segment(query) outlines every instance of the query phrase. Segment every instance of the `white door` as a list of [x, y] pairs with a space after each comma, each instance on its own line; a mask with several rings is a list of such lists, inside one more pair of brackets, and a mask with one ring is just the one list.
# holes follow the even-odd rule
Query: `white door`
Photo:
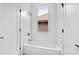
[[[0, 45], [2, 48], [2, 53], [3, 55], [12, 54], [17, 54], [18, 53], [17, 48], [18, 50], [17, 43], [18, 43], [17, 38], [18, 40], [17, 35], [17, 31], [18, 33], [17, 26], [17, 22], [18, 18], [16, 17], [18, 17], [18, 13], [17, 4], [0, 4], [1, 8], [2, 6], [0, 13], [1, 11], [0, 15], [1, 13], [0, 18], [1, 16], [0, 22], [1, 20], [0, 24], [2, 25], [2, 32], [1, 30], [2, 34], [1, 32], [0, 35], [1, 35], [5, 38], [1, 39], [0, 40]], [[0, 28], [1, 28], [1, 27], [0, 26]]]
[[0, 3], [0, 54], [1, 56], [2, 52], [2, 44], [3, 38], [1, 38], [3, 36], [2, 33], [3, 28], [2, 27], [2, 20], [1, 15], [2, 11], [1, 13], [2, 8], [1, 7], [2, 7]]
[[79, 55], [79, 46], [78, 48], [79, 44], [79, 4], [71, 3], [72, 4], [68, 3], [66, 5], [65, 3], [64, 11], [65, 9], [64, 13], [65, 11], [64, 16], [64, 24], [65, 30], [64, 37], [65, 45], [64, 44], [65, 47], [64, 53], [65, 52], [64, 54], [69, 55], [77, 55], [75, 54]]

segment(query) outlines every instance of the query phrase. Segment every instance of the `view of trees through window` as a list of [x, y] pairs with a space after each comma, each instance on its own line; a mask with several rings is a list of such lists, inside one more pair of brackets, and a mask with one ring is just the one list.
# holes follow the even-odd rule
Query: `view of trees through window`
[[46, 3], [47, 4], [43, 3], [39, 5], [38, 10], [38, 31], [41, 32], [47, 32], [48, 30], [48, 4]]

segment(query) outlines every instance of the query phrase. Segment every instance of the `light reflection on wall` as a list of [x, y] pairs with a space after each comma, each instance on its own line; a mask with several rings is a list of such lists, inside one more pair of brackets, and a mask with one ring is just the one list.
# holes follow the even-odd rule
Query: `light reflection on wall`
[[22, 11], [21, 14], [21, 16], [25, 17], [29, 16], [28, 11]]
[[72, 5], [68, 4], [66, 4], [66, 15], [70, 15], [70, 14], [74, 13], [75, 9], [74, 5], [70, 4]]

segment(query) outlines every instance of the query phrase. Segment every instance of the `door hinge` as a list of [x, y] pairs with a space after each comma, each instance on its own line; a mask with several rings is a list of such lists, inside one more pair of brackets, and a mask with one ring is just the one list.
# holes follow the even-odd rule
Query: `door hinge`
[[62, 29], [62, 33], [64, 33], [64, 29]]
[[21, 33], [21, 28], [19, 30]]
[[21, 8], [20, 11], [21, 13]]
[[29, 36], [30, 34], [31, 33], [26, 34]]
[[61, 3], [61, 6], [64, 7], [64, 3]]
[[21, 47], [18, 49], [21, 50]]

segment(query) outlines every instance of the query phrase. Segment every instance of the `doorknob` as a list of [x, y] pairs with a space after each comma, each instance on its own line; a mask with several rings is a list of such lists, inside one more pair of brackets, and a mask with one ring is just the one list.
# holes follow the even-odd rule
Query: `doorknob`
[[3, 39], [5, 37], [1, 36], [0, 35], [0, 39]]
[[79, 47], [79, 45], [75, 44], [77, 45], [74, 46]]

